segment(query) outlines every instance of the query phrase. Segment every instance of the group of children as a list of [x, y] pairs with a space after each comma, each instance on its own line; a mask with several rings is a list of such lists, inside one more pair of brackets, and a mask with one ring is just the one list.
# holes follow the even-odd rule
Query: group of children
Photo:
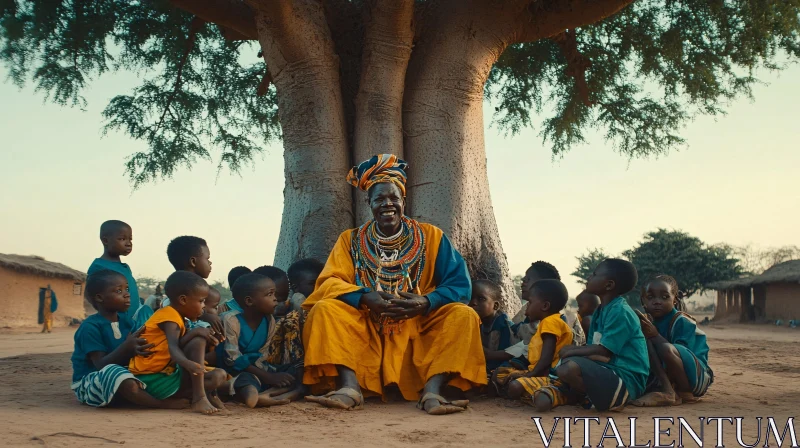
[[284, 404], [302, 395], [302, 326], [304, 314], [298, 311], [324, 266], [321, 262], [309, 259], [294, 263], [287, 273], [273, 266], [263, 266], [252, 271], [242, 266], [232, 269], [227, 277], [234, 297], [222, 304], [220, 293], [206, 282], [212, 268], [208, 244], [201, 238], [190, 236], [176, 237], [167, 246], [167, 256], [176, 271], [165, 281], [163, 296], [141, 304], [131, 268], [120, 260], [132, 252], [132, 228], [122, 221], [106, 221], [101, 227], [100, 236], [105, 252], [90, 265], [84, 296], [98, 312], [82, 322], [74, 337], [72, 389], [81, 403], [99, 407], [120, 401], [153, 408], [181, 408], [189, 406], [197, 412], [209, 414], [225, 410], [220, 394], [232, 397], [250, 407]]
[[474, 280], [470, 305], [480, 317], [490, 394], [521, 400], [544, 412], [564, 404], [576, 404], [601, 410], [620, 410], [627, 404], [639, 406], [664, 406], [696, 401], [705, 394], [713, 380], [713, 373], [708, 364], [708, 347], [705, 334], [698, 328], [694, 319], [684, 311], [683, 297], [674, 278], [667, 275], [659, 275], [647, 281], [641, 289], [642, 306], [646, 314], [633, 310], [623, 296], [633, 290], [638, 282], [638, 274], [632, 263], [620, 259], [608, 259], [600, 263], [587, 281], [585, 290], [576, 297], [578, 309], [576, 317], [565, 311], [569, 295], [555, 267], [543, 261], [532, 263], [521, 284], [524, 314], [511, 319], [500, 310], [501, 288], [488, 280]]
[[[72, 388], [81, 403], [99, 407], [120, 401], [153, 408], [191, 408], [206, 415], [224, 410], [223, 398], [230, 397], [250, 407], [284, 404], [304, 394], [302, 329], [306, 313], [300, 307], [313, 290], [324, 265], [313, 258], [299, 261], [286, 271], [267, 265], [254, 270], [241, 266], [231, 269], [227, 279], [233, 298], [221, 304], [221, 294], [206, 282], [212, 268], [208, 243], [199, 237], [183, 236], [171, 240], [166, 253], [175, 270], [165, 282], [163, 295], [141, 303], [132, 270], [121, 259], [132, 251], [132, 228], [122, 221], [106, 221], [99, 232], [105, 252], [90, 265], [84, 296], [98, 312], [84, 320], [75, 335]], [[677, 282], [664, 274], [646, 282], [641, 293], [644, 314], [633, 310], [622, 296], [636, 287], [639, 278], [632, 263], [619, 259], [606, 259], [596, 269], [577, 298], [578, 316], [565, 311], [569, 295], [554, 266], [541, 261], [532, 264], [522, 281], [523, 312], [511, 319], [500, 309], [502, 289], [490, 280], [474, 280], [469, 305], [479, 315], [490, 394], [520, 400], [543, 412], [570, 403], [602, 410], [619, 410], [628, 403], [641, 406], [672, 405], [695, 400], [705, 394], [714, 377], [708, 365], [708, 344], [692, 317], [685, 313]]]

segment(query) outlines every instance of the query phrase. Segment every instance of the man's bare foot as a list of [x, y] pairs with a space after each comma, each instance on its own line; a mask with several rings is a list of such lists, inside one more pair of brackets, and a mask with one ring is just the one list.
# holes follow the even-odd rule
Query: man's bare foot
[[207, 397], [210, 403], [215, 407], [221, 411], [227, 412], [227, 409], [221, 399], [214, 393], [211, 394], [207, 396]]
[[204, 396], [191, 404], [191, 408], [193, 412], [209, 415], [219, 412], [219, 410], [210, 403], [207, 397]]
[[422, 402], [422, 409], [431, 415], [445, 415], [465, 411], [469, 401], [467, 400], [455, 400], [451, 402], [448, 401], [439, 395], [429, 392], [424, 395], [420, 401]]
[[306, 401], [318, 403], [326, 407], [342, 409], [348, 410], [363, 409], [363, 396], [360, 391], [353, 388], [344, 387], [336, 391], [331, 392], [323, 396], [305, 396]]
[[184, 409], [190, 407], [191, 403], [189, 399], [181, 398], [168, 398], [161, 401], [161, 409]]

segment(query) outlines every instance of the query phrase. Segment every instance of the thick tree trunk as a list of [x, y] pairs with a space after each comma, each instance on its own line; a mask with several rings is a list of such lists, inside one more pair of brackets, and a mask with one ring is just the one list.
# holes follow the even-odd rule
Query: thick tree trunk
[[502, 285], [504, 310], [513, 315], [521, 305], [513, 286], [493, 211], [486, 168], [483, 116], [484, 85], [493, 65], [511, 41], [511, 32], [505, 32], [503, 20], [510, 20], [524, 12], [518, 2], [508, 1], [502, 7], [499, 3], [459, 0], [450, 3], [444, 14], [438, 15], [434, 10], [424, 24], [426, 38], [417, 43], [409, 66], [404, 106], [405, 154], [410, 165], [409, 204], [411, 217], [432, 223], [442, 228], [465, 258], [473, 277], [488, 278]]
[[[411, 52], [414, 33], [412, 23], [414, 8], [414, 0], [372, 0], [368, 13], [363, 47], [361, 76], [358, 93], [355, 99], [356, 103], [353, 154], [353, 163], [358, 163], [378, 153], [388, 153], [403, 157], [402, 105], [406, 71]], [[372, 213], [360, 194], [354, 201], [357, 225], [370, 219]]]
[[284, 210], [274, 264], [284, 269], [298, 259], [312, 256], [325, 261], [339, 233], [353, 225], [352, 200], [350, 188], [343, 180], [349, 165], [348, 148], [340, 87], [338, 60], [320, 2], [313, 0], [295, 0], [291, 2], [268, 2], [253, 4], [259, 39], [271, 77], [276, 87], [284, 147], [285, 173]]
[[[363, 37], [357, 30], [360, 21], [351, 19], [365, 3], [347, 1], [280, 0], [171, 0], [175, 5], [221, 27], [229, 39], [259, 39], [278, 98], [285, 153], [285, 204], [274, 264], [284, 268], [297, 259], [310, 256], [325, 260], [340, 231], [370, 218], [361, 198], [353, 205], [351, 189], [343, 180], [350, 166], [377, 153], [389, 152], [402, 156], [410, 163], [407, 212], [413, 217], [442, 227], [466, 260], [473, 276], [488, 278], [503, 284], [505, 310], [513, 314], [521, 306], [513, 287], [492, 208], [486, 168], [483, 127], [483, 87], [493, 65], [508, 45], [551, 37], [606, 18], [628, 5], [632, 0], [432, 0], [415, 5], [415, 0], [368, 0]], [[326, 8], [337, 38], [334, 44], [322, 5]], [[345, 62], [340, 72], [339, 51]], [[416, 28], [417, 45], [411, 52]], [[347, 139], [352, 124], [352, 143]]]

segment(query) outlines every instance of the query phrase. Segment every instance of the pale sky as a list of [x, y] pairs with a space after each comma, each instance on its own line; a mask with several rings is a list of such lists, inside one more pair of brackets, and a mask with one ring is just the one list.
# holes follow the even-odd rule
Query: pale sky
[[[491, 191], [500, 233], [513, 274], [523, 273], [532, 261], [543, 259], [557, 266], [573, 296], [581, 290], [570, 274], [576, 266], [575, 257], [589, 248], [599, 247], [614, 255], [633, 246], [645, 233], [660, 227], [683, 230], [709, 243], [752, 244], [762, 247], [800, 244], [800, 133], [800, 67], [796, 66], [778, 74], [765, 72], [759, 77], [768, 84], [755, 87], [753, 102], [742, 98], [728, 107], [729, 115], [717, 118], [699, 117], [681, 132], [689, 146], [658, 160], [629, 160], [619, 155], [597, 134], [589, 134], [589, 143], [575, 148], [556, 162], [534, 129], [508, 138], [486, 121], [486, 143]], [[86, 94], [90, 106], [84, 111], [48, 104], [29, 86], [21, 91], [9, 83], [0, 83], [0, 192], [0, 253], [36, 254], [83, 271], [103, 251], [97, 235], [101, 221], [120, 218], [133, 226], [135, 250], [127, 260], [136, 276], [165, 278], [172, 270], [165, 253], [167, 243], [175, 236], [189, 234], [204, 237], [212, 248], [212, 280], [224, 280], [230, 267], [243, 264], [252, 268], [272, 262], [281, 218], [284, 181], [281, 143], [270, 145], [252, 169], [246, 169], [241, 177], [224, 172], [217, 178], [216, 162], [199, 162], [191, 170], [181, 169], [174, 179], [147, 185], [134, 193], [123, 173], [124, 159], [146, 145], [118, 133], [103, 137], [101, 112], [113, 95], [130, 92], [136, 81], [131, 74], [101, 77]], [[0, 75], [4, 80], [8, 73], [0, 67]]]

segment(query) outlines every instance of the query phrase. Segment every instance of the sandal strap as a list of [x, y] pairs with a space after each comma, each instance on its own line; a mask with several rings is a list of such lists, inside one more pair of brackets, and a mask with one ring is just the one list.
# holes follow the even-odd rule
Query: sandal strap
[[341, 389], [329, 392], [322, 396], [329, 398], [334, 395], [343, 395], [351, 399], [355, 402], [354, 406], [358, 406], [363, 404], [363, 394], [359, 392], [352, 388], [343, 387]]
[[419, 400], [417, 404], [417, 409], [424, 409], [424, 403], [428, 400], [433, 399], [439, 401], [440, 405], [448, 405], [451, 403], [440, 395], [432, 393], [433, 392], [428, 392], [422, 396]]

